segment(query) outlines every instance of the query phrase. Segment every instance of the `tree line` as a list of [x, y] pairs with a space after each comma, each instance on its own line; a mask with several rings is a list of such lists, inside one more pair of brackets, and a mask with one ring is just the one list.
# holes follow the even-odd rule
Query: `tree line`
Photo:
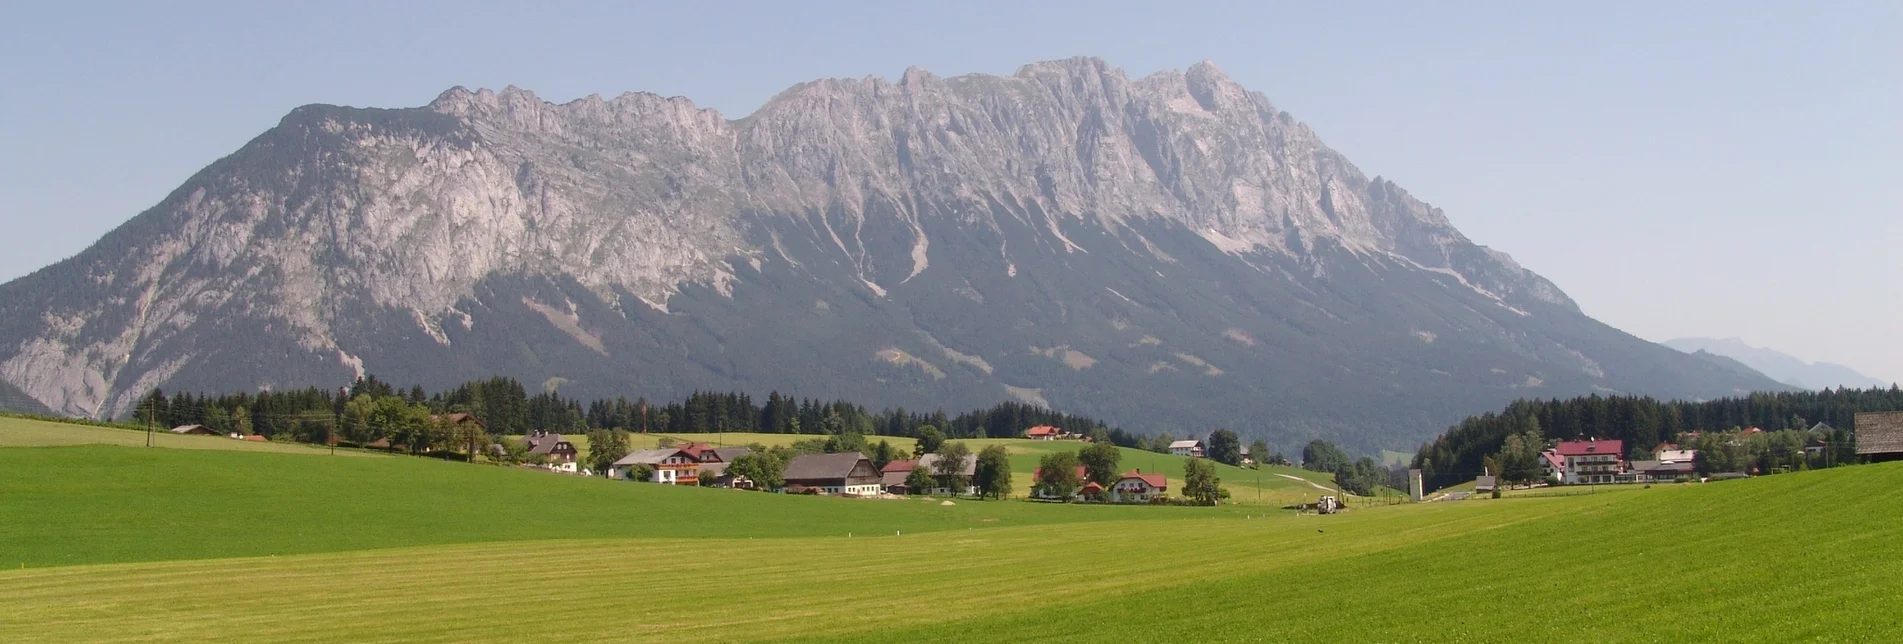
[[[1504, 410], [1467, 418], [1418, 449], [1411, 466], [1422, 470], [1426, 488], [1436, 489], [1464, 482], [1488, 471], [1499, 473], [1510, 466], [1517, 476], [1525, 476], [1529, 451], [1536, 456], [1545, 443], [1557, 440], [1612, 439], [1625, 441], [1629, 459], [1640, 460], [1660, 443], [1679, 443], [1685, 449], [1699, 449], [1695, 441], [1683, 440], [1693, 431], [1717, 445], [1705, 467], [1734, 467], [1746, 463], [1766, 471], [1797, 466], [1789, 445], [1804, 440], [1797, 434], [1821, 422], [1835, 430], [1821, 437], [1830, 449], [1821, 454], [1826, 464], [1844, 464], [1843, 454], [1854, 454], [1854, 419], [1857, 412], [1903, 410], [1903, 390], [1894, 385], [1889, 388], [1851, 389], [1766, 393], [1704, 401], [1662, 401], [1649, 397], [1594, 395], [1564, 400], [1519, 400], [1508, 405]], [[1743, 438], [1745, 428], [1759, 428], [1758, 438]], [[1518, 438], [1509, 452], [1508, 437]]]

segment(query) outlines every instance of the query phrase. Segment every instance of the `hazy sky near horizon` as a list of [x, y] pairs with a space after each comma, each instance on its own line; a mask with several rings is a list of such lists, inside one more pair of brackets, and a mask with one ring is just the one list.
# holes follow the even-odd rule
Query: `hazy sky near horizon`
[[1499, 249], [1554, 281], [1599, 320], [1653, 341], [1682, 336], [1735, 337], [1813, 361], [1837, 362], [1892, 382], [1903, 375], [1903, 3], [1596, 2], [1586, 3], [1106, 3], [624, 3], [500, 2], [156, 3], [15, 3], [0, 6], [0, 211], [0, 280], [10, 280], [76, 253], [304, 103], [400, 108], [424, 104], [448, 87], [524, 87], [556, 102], [633, 90], [684, 96], [738, 119], [789, 85], [822, 77], [897, 76], [910, 65], [942, 75], [1011, 73], [1023, 63], [1082, 55], [1099, 56], [1135, 77], [1207, 59], [1306, 123], [1368, 174], [1385, 176], [1440, 209], [1474, 241]]

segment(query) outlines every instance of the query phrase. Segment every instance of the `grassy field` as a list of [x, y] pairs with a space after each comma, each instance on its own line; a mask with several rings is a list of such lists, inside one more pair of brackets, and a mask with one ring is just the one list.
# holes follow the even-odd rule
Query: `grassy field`
[[[1150, 642], [1201, 641], [1894, 641], [1903, 637], [1903, 550], [1903, 463], [1852, 467], [1708, 484], [1608, 487], [1598, 494], [1369, 507], [1327, 517], [1245, 506], [1213, 508], [1113, 507], [1032, 503], [844, 500], [635, 484], [406, 457], [366, 458], [82, 445], [0, 449], [0, 641], [795, 641], [816, 642], [969, 641]], [[1014, 441], [1014, 460], [1065, 446]]]
[[106, 446], [0, 449], [0, 568], [306, 553], [437, 544], [560, 538], [649, 537], [722, 537], [755, 538], [935, 531], [1045, 523], [1120, 519], [1201, 517], [1243, 510], [1154, 507], [1108, 507], [962, 500], [948, 507], [935, 500], [855, 500], [629, 483], [512, 468], [437, 461], [417, 457], [343, 458]]
[[[1381, 507], [1330, 517], [1192, 510], [1157, 520], [1092, 521], [1076, 514], [1040, 526], [1006, 522], [891, 534], [756, 538], [615, 538], [427, 546], [304, 555], [0, 570], [0, 641], [556, 641], [1420, 641], [1727, 641], [1754, 640], [1885, 641], [1903, 634], [1903, 587], [1893, 581], [1903, 570], [1903, 522], [1877, 519], [1903, 512], [1903, 465], [1878, 465], [1619, 494]], [[702, 508], [699, 515], [751, 513], [746, 525], [822, 506], [776, 512], [748, 506]], [[835, 501], [829, 505], [903, 514], [940, 505]], [[280, 456], [170, 452], [195, 457], [317, 462]], [[966, 504], [1061, 512], [1087, 509], [1030, 503]], [[729, 492], [728, 497], [777, 502], [826, 501]], [[101, 532], [61, 530], [72, 543], [98, 539]], [[404, 458], [355, 463], [398, 468]], [[283, 517], [251, 517], [251, 529]], [[666, 508], [642, 514], [662, 523]]]
[[[145, 446], [147, 438], [146, 432], [104, 427], [71, 424], [0, 416], [0, 447], [33, 447], [89, 445]], [[330, 450], [304, 444], [243, 441], [217, 436], [175, 435], [162, 430], [154, 432], [151, 437], [155, 447], [182, 449], [307, 454], [328, 454]], [[375, 454], [350, 450], [335, 450], [338, 455], [370, 456]]]

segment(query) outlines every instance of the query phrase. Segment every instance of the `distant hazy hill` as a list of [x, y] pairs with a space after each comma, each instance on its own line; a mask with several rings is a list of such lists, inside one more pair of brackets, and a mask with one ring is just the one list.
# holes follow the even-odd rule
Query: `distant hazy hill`
[[1831, 363], [1812, 363], [1774, 350], [1750, 346], [1738, 339], [1680, 338], [1663, 342], [1667, 346], [1690, 353], [1701, 351], [1733, 359], [1778, 381], [1798, 387], [1809, 389], [1843, 386], [1858, 388], [1874, 386], [1886, 386], [1890, 383], [1860, 373], [1848, 367]]

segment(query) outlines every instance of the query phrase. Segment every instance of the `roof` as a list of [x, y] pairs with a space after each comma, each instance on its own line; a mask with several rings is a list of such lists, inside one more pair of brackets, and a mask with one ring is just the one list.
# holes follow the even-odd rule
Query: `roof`
[[1056, 435], [1060, 433], [1059, 429], [1054, 426], [1042, 425], [1029, 428], [1026, 432], [1026, 435], [1031, 437], [1052, 435]]
[[1202, 442], [1195, 440], [1178, 440], [1170, 443], [1169, 448], [1173, 450], [1176, 449], [1183, 449], [1194, 448], [1200, 445]]
[[[751, 452], [751, 449], [747, 447], [720, 447], [708, 451], [712, 454], [721, 462], [731, 462], [736, 459]], [[706, 453], [702, 453], [702, 460], [706, 460]]]
[[1555, 449], [1556, 453], [1564, 457], [1603, 455], [1609, 454], [1623, 458], [1624, 452], [1623, 440], [1588, 440], [1586, 441], [1561, 441]]
[[1696, 450], [1676, 450], [1664, 450], [1657, 452], [1656, 457], [1658, 461], [1665, 461], [1691, 463], [1696, 459]]
[[848, 478], [859, 462], [867, 460], [865, 456], [857, 451], [843, 453], [802, 455], [794, 458], [787, 464], [783, 477], [786, 481], [819, 479]]
[[1133, 479], [1140, 480], [1151, 487], [1159, 489], [1167, 489], [1167, 479], [1164, 474], [1156, 473], [1143, 473], [1139, 470], [1135, 470], [1131, 472], [1123, 474], [1116, 482], [1120, 483], [1124, 481]]
[[1674, 461], [1652, 460], [1645, 461], [1634, 461], [1630, 469], [1634, 471], [1649, 472], [1660, 472], [1689, 473], [1695, 470], [1695, 465], [1689, 461], [1678, 462]]
[[710, 478], [718, 478], [726, 474], [727, 469], [730, 464], [725, 462], [704, 462], [699, 465], [698, 472], [698, 476]]
[[888, 487], [905, 485], [906, 481], [909, 476], [909, 470], [907, 471], [887, 471], [882, 473], [881, 485]]
[[445, 423], [454, 425], [466, 422], [472, 422], [479, 426], [485, 426], [481, 420], [468, 413], [460, 412], [453, 412], [451, 413], [431, 416], [432, 420], [439, 420]]
[[1475, 486], [1475, 490], [1489, 490], [1497, 488], [1497, 477], [1490, 475], [1476, 477]]
[[559, 433], [546, 433], [539, 435], [530, 435], [524, 439], [530, 447], [529, 454], [550, 454], [558, 444], [568, 441]]
[[1079, 490], [1079, 494], [1101, 494], [1105, 489], [1100, 485], [1093, 481], [1091, 482], [1086, 482]]
[[668, 458], [682, 453], [680, 449], [668, 448], [659, 448], [633, 451], [618, 460], [612, 465], [619, 466], [642, 465], [658, 465]]
[[187, 434], [201, 431], [208, 432], [213, 432], [209, 428], [202, 425], [193, 424], [191, 425], [184, 425], [172, 428], [169, 432], [177, 434]]
[[268, 438], [262, 435], [254, 434], [242, 436], [242, 440], [255, 441], [261, 441], [268, 442]]
[[1564, 469], [1564, 458], [1551, 450], [1541, 451], [1541, 457], [1549, 464], [1557, 469]]
[[1903, 453], [1903, 410], [1889, 412], [1865, 412], [1856, 414], [1853, 426], [1858, 455]]
[[[925, 454], [918, 460], [918, 464], [934, 474], [938, 473], [936, 465], [940, 459], [938, 454]], [[972, 454], [967, 454], [962, 462], [959, 474], [966, 476], [975, 476], [976, 456]]]
[[918, 464], [918, 460], [894, 460], [887, 463], [881, 470], [882, 473], [893, 473], [895, 472], [907, 474]]

